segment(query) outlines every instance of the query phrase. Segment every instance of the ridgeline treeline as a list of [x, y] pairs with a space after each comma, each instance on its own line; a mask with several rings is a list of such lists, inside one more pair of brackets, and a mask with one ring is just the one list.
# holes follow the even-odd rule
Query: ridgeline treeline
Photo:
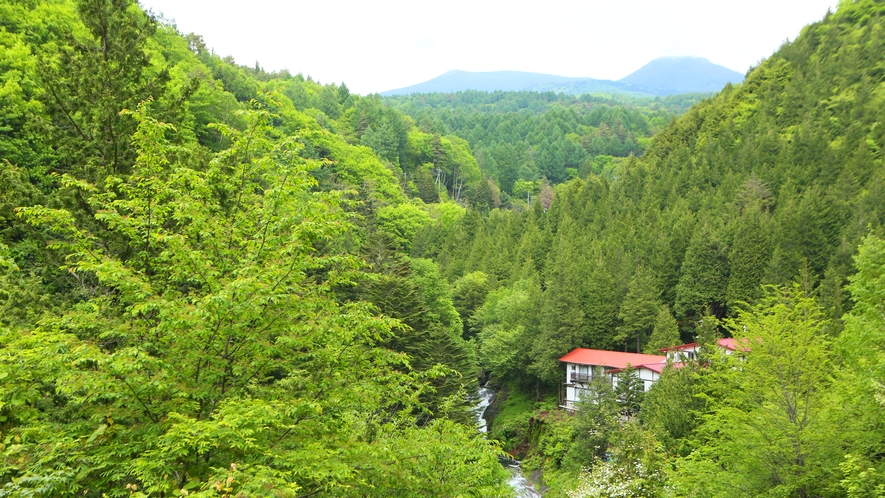
[[453, 94], [418, 94], [385, 98], [385, 102], [413, 118], [420, 128], [458, 136], [468, 141], [478, 161], [483, 174], [496, 182], [503, 192], [521, 198], [536, 193], [544, 182], [559, 183], [571, 178], [591, 174], [614, 175], [623, 159], [631, 155], [640, 155], [654, 134], [707, 94], [688, 94], [654, 98], [584, 94], [577, 96], [547, 92], [492, 92], [466, 91]]

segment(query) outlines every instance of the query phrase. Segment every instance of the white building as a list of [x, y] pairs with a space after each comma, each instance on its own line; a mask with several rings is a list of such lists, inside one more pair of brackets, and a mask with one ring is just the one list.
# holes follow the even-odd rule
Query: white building
[[[622, 371], [629, 366], [641, 366], [646, 367], [647, 372], [640, 371], [640, 376], [643, 380], [647, 390], [659, 376], [667, 360], [666, 356], [578, 348], [559, 359], [566, 366], [566, 378], [560, 404], [566, 409], [575, 409], [575, 404], [587, 391], [589, 382], [598, 377], [602, 376], [609, 382], [616, 384], [615, 378], [610, 374], [614, 371]], [[660, 369], [656, 373], [654, 365], [660, 365]]]
[[[587, 392], [589, 382], [598, 377], [604, 377], [613, 387], [617, 387], [620, 374], [628, 369], [635, 369], [643, 383], [644, 391], [648, 391], [659, 378], [668, 363], [677, 368], [682, 366], [683, 362], [696, 360], [700, 346], [696, 343], [691, 343], [660, 350], [666, 356], [577, 348], [558, 360], [565, 364], [566, 376], [560, 395], [560, 406], [567, 409], [575, 409], [575, 403]], [[718, 339], [718, 345], [727, 355], [748, 350], [748, 346], [740, 346], [737, 340], [732, 338]]]
[[636, 370], [639, 378], [643, 383], [643, 390], [647, 392], [651, 387], [660, 377], [666, 364], [666, 361], [657, 363], [637, 365], [633, 365], [623, 368], [610, 370], [606, 372], [611, 378], [612, 387], [616, 388], [618, 384], [620, 374], [629, 369]]
[[[665, 353], [668, 360], [675, 362], [681, 362], [691, 360], [696, 360], [700, 346], [696, 342], [673, 347], [661, 349], [661, 352]], [[748, 346], [740, 347], [737, 340], [733, 338], [722, 338], [717, 341], [718, 346], [727, 354], [734, 354], [735, 350], [746, 349]]]

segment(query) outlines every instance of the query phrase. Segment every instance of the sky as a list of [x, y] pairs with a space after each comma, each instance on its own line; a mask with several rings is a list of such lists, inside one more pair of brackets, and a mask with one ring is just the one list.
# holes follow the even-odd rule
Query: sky
[[795, 39], [804, 25], [819, 20], [839, 3], [835, 0], [547, 0], [526, 3], [492, 0], [247, 0], [140, 0], [141, 5], [175, 23], [180, 32], [201, 34], [208, 46], [221, 56], [231, 55], [237, 63], [251, 66], [258, 62], [266, 70], [283, 70], [308, 75], [323, 83], [346, 83], [352, 92], [366, 94], [404, 87], [431, 79], [449, 70], [482, 71], [512, 70], [601, 79], [619, 79], [660, 56], [698, 56], [742, 73], [776, 51], [785, 41]]

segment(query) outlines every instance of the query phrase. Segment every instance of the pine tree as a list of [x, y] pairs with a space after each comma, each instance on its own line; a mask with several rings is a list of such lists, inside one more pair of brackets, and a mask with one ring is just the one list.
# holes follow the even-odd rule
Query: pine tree
[[656, 317], [661, 306], [659, 299], [659, 293], [654, 278], [649, 271], [640, 267], [634, 274], [628, 285], [628, 291], [622, 302], [618, 317], [622, 322], [615, 340], [626, 345], [635, 341], [637, 353], [642, 350], [642, 345], [652, 333]]
[[658, 311], [651, 336], [645, 346], [644, 353], [649, 354], [661, 354], [661, 349], [680, 345], [682, 342], [676, 320], [672, 315], [668, 307], [664, 304]]
[[637, 370], [628, 364], [627, 367], [618, 373], [618, 381], [615, 390], [615, 394], [621, 409], [621, 413], [628, 416], [634, 415], [638, 413], [645, 395], [644, 383], [640, 378]]

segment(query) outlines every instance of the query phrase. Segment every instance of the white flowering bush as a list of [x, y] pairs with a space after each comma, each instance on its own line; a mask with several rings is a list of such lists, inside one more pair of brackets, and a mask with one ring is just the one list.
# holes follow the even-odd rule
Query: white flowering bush
[[604, 459], [597, 458], [592, 466], [583, 470], [575, 489], [567, 493], [570, 498], [654, 498], [663, 496], [666, 480], [664, 469], [664, 459], [659, 447], [653, 436], [642, 429], [634, 419], [630, 419], [621, 425], [609, 450], [608, 458]]
[[648, 498], [660, 496], [663, 488], [664, 477], [660, 469], [650, 470], [644, 467], [641, 462], [631, 462], [630, 468], [625, 467], [614, 461], [600, 461], [591, 468], [582, 471], [577, 488], [567, 493], [569, 498]]

